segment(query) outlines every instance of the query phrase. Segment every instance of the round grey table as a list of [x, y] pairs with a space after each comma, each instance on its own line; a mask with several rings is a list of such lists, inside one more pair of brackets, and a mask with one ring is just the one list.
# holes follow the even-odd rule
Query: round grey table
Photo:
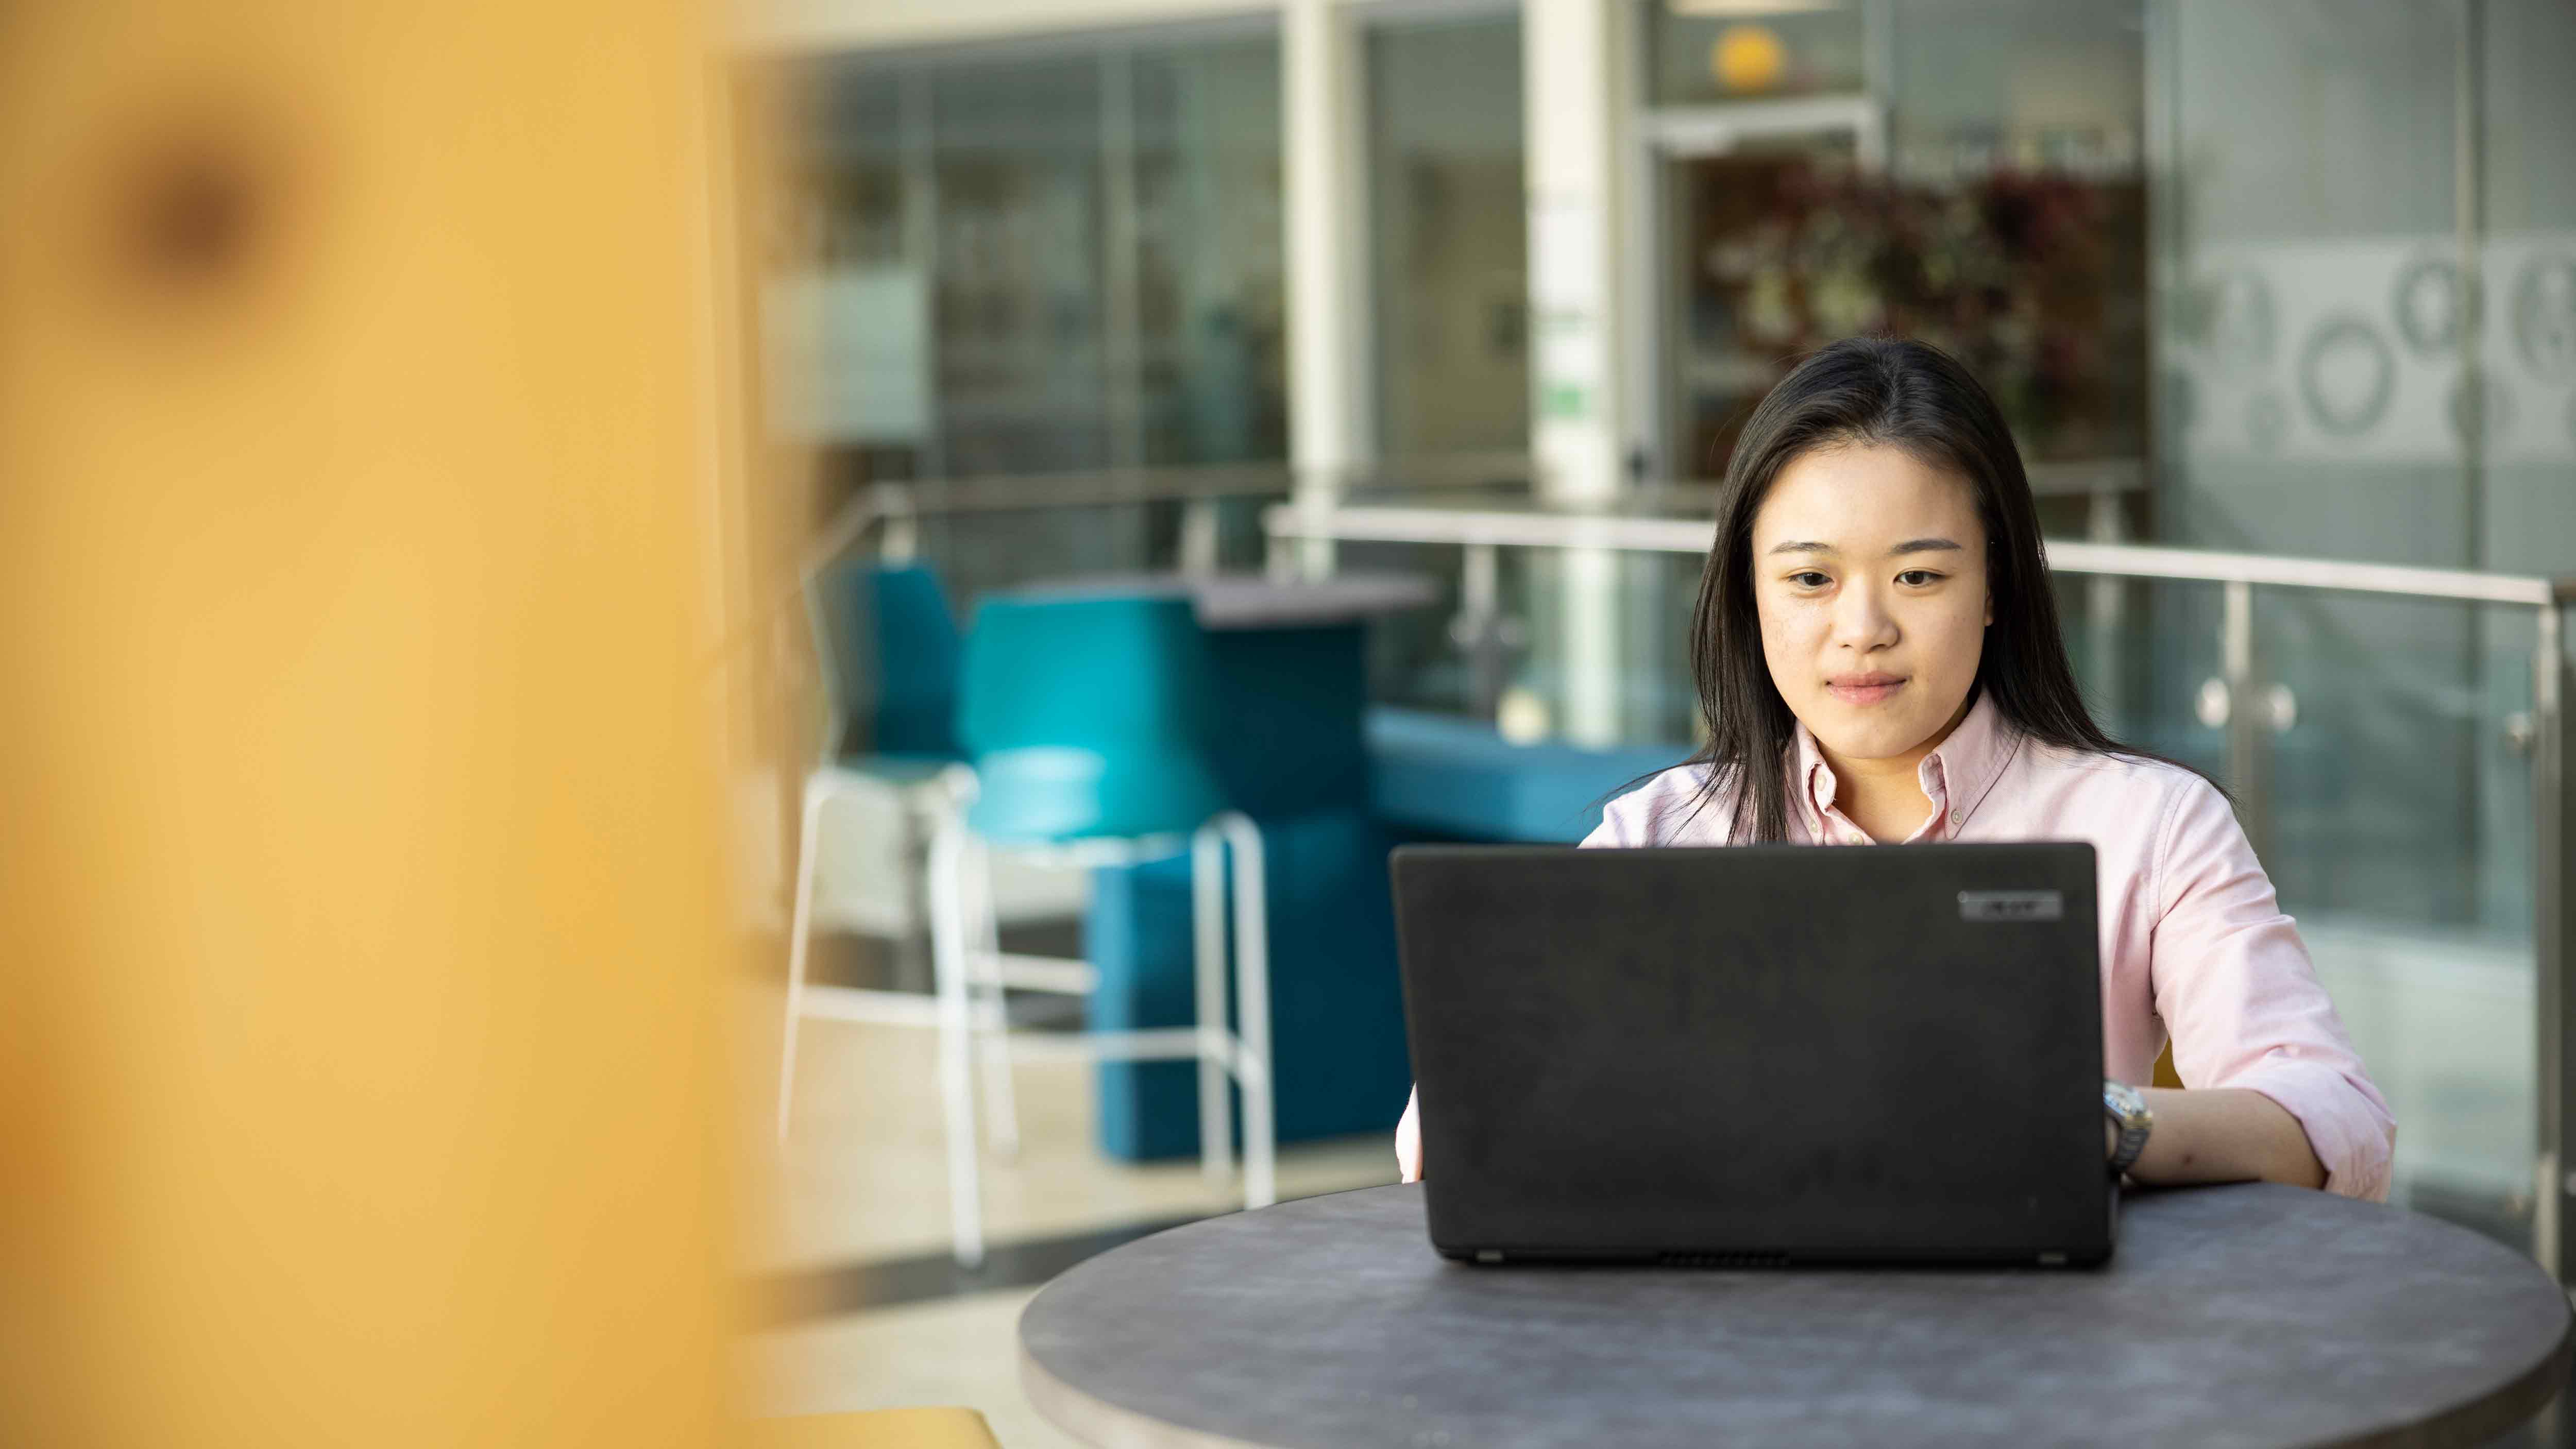
[[1020, 1321], [1023, 1381], [1037, 1408], [1075, 1436], [1106, 1446], [1459, 1446], [2059, 1444], [2226, 1445], [2479, 1445], [2535, 1414], [2568, 1378], [2572, 1351], [2569, 1299], [2532, 1261], [2462, 1228], [2399, 1210], [2271, 1184], [2137, 1194], [2124, 1202], [2115, 1257], [2105, 1269], [1701, 1270], [1466, 1266], [1440, 1258], [1427, 1242], [1419, 1187], [1369, 1188], [1208, 1220], [1149, 1237], [1076, 1266], [1035, 1297]]

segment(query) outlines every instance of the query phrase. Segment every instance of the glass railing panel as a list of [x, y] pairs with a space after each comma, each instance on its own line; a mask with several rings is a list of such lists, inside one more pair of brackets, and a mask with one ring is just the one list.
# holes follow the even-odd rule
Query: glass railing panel
[[[1368, 634], [1369, 698], [1372, 703], [1467, 717], [1481, 717], [1471, 656], [1459, 637], [1463, 608], [1462, 551], [1453, 544], [1341, 543], [1333, 545], [1337, 573], [1408, 574], [1431, 580], [1437, 591], [1435, 602], [1427, 607], [1372, 619]], [[1497, 561], [1508, 570], [1517, 570], [1517, 561], [1507, 556]]]
[[2220, 627], [2223, 607], [2221, 587], [2206, 582], [2125, 578], [2057, 572], [2052, 578], [2064, 640], [2080, 686], [2098, 724], [2120, 743], [2174, 760], [2223, 781], [2226, 774], [2226, 733], [2205, 719], [2199, 696], [2205, 682], [2221, 675]]
[[[1562, 741], [1601, 747], [1670, 746], [1677, 761], [1694, 747], [1697, 704], [1689, 673], [1688, 626], [1701, 568], [1698, 556], [1612, 549], [1494, 548], [1492, 615], [1482, 620], [1470, 609], [1470, 551], [1455, 543], [1403, 544], [1343, 541], [1333, 546], [1338, 573], [1404, 572], [1434, 579], [1440, 592], [1436, 605], [1371, 622], [1371, 697], [1374, 702], [1485, 719], [1515, 742]], [[1440, 507], [1462, 502], [1509, 508], [1512, 501], [1435, 496], [1391, 496], [1366, 500], [1399, 506]]]
[[2530, 709], [2535, 620], [2531, 610], [2414, 599], [2281, 591], [2256, 592], [2257, 713], [2264, 763], [2246, 812], [2285, 910], [2297, 918], [2323, 980], [2399, 1122], [2394, 1199], [2526, 1246], [2529, 1234], [2535, 1137], [2536, 1039], [2530, 872], [2535, 813], [2531, 761], [2515, 747], [2514, 718]]
[[1571, 548], [1526, 551], [1518, 594], [1507, 594], [1528, 644], [1497, 717], [1509, 736], [1551, 738], [1594, 747], [1672, 746], [1676, 760], [1690, 752], [1697, 701], [1689, 671], [1689, 624], [1700, 572], [1699, 558], [1677, 554]]

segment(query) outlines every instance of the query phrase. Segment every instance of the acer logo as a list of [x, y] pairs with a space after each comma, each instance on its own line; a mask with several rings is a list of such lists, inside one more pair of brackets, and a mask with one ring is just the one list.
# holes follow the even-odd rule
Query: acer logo
[[2054, 890], [2031, 890], [2027, 891], [1961, 891], [1957, 896], [1962, 920], [1979, 922], [2054, 921], [2063, 918], [2063, 894]]

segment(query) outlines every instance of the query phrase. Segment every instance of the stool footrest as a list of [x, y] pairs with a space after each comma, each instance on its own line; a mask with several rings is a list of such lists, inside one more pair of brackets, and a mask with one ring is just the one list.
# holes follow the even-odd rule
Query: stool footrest
[[1099, 972], [1089, 961], [1076, 958], [1048, 957], [1014, 953], [981, 956], [973, 964], [987, 965], [986, 979], [997, 979], [1006, 987], [1068, 995], [1092, 995], [1098, 990]]

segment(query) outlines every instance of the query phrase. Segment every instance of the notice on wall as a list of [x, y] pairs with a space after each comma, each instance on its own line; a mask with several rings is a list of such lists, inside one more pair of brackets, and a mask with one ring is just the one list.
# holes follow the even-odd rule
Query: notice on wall
[[768, 284], [761, 317], [768, 369], [766, 381], [771, 427], [784, 439], [813, 443], [920, 444], [929, 427], [929, 287], [922, 269], [896, 267], [848, 267], [794, 274]]

